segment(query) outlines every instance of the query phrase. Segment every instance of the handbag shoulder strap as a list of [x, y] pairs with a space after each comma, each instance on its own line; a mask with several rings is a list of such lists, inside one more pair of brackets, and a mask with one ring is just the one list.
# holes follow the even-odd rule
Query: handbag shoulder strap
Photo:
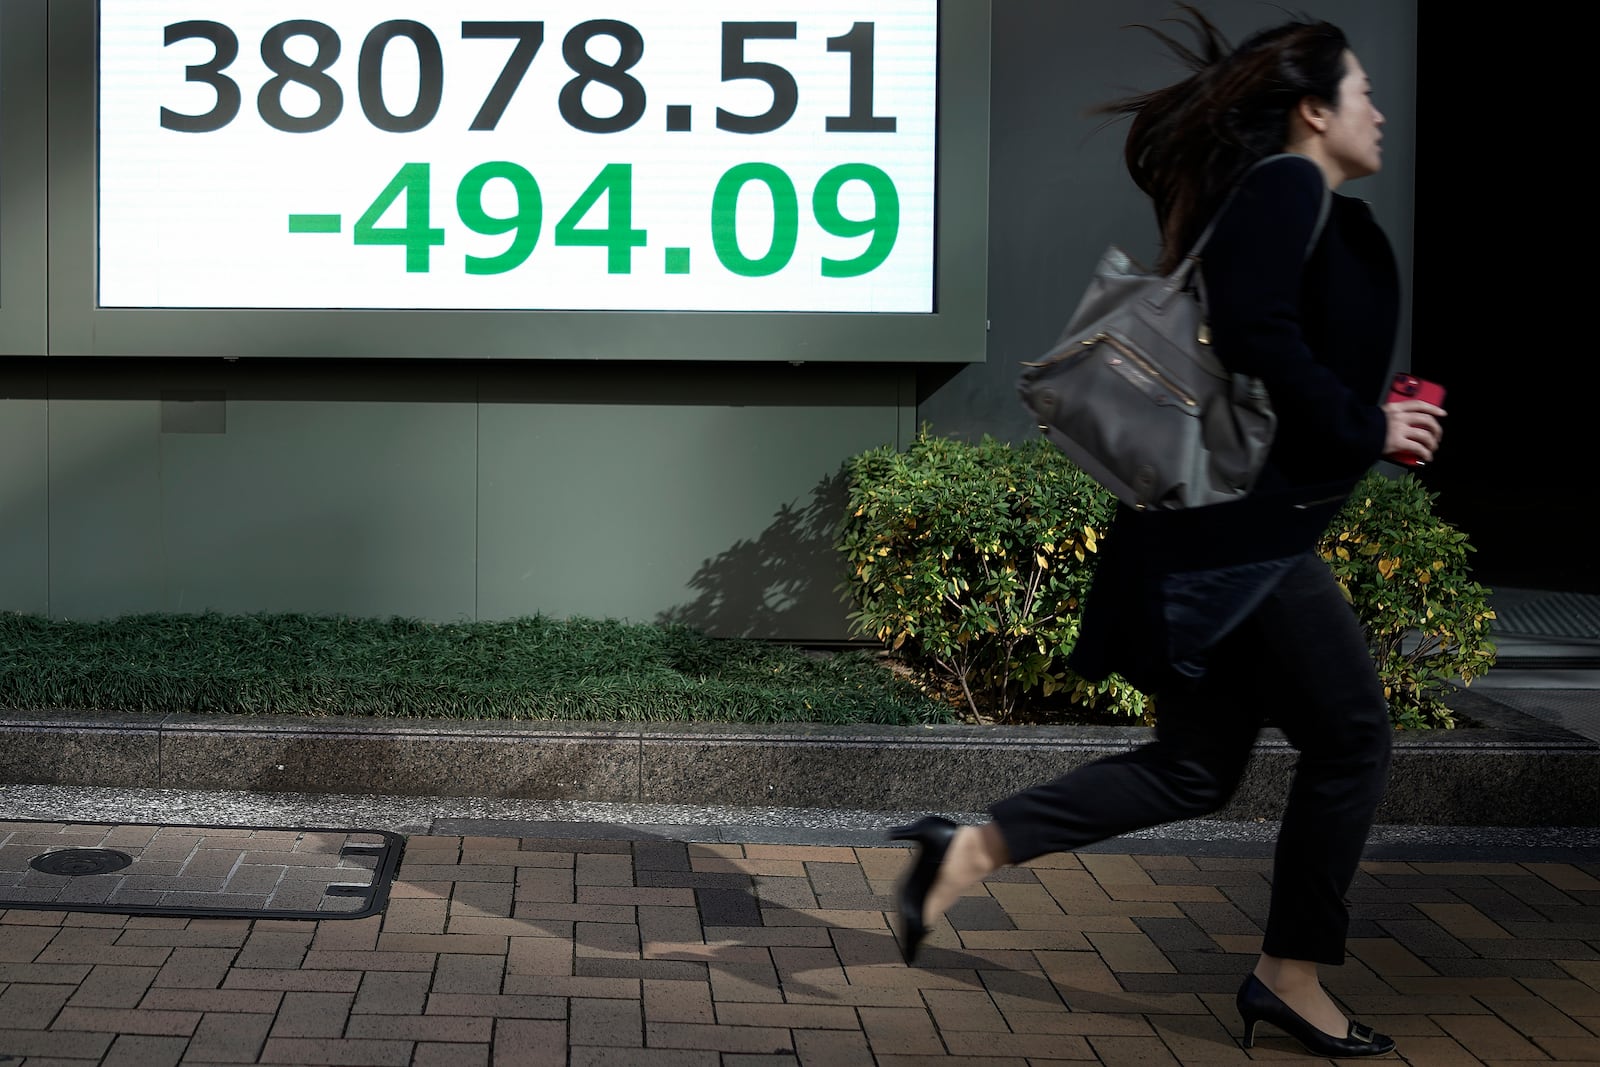
[[[1293, 157], [1306, 159], [1298, 154], [1285, 152], [1267, 156], [1257, 161], [1249, 167], [1235, 184], [1189, 252], [1186, 261], [1192, 262], [1198, 258], [1201, 251], [1210, 238], [1214, 229], [1247, 177], [1261, 166], [1279, 159]], [[1318, 216], [1305, 251], [1305, 258], [1309, 258], [1319, 240], [1331, 207], [1331, 193], [1324, 179], [1322, 191], [1322, 198]]]

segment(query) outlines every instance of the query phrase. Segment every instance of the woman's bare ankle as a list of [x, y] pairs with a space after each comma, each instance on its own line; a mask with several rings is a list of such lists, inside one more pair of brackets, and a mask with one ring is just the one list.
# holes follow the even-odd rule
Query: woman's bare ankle
[[1003, 838], [992, 822], [977, 826], [963, 826], [957, 830], [951, 841], [936, 879], [926, 898], [923, 922], [930, 925], [961, 897], [964, 891], [1005, 864], [1006, 848]]
[[1255, 976], [1274, 991], [1299, 989], [1320, 984], [1317, 966], [1312, 962], [1272, 956], [1262, 953], [1254, 969]]
[[1262, 954], [1254, 970], [1255, 976], [1292, 1010], [1317, 1028], [1333, 1037], [1345, 1037], [1348, 1032], [1348, 1020], [1321, 984], [1317, 963]]

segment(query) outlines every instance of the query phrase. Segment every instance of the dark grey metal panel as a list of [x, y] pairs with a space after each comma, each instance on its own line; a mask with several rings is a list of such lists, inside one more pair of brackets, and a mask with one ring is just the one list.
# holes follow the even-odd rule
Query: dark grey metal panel
[[847, 636], [833, 531], [843, 511], [842, 463], [858, 451], [907, 441], [909, 373], [899, 368], [633, 365], [620, 375], [577, 364], [346, 363], [55, 360], [35, 418], [50, 423], [18, 452], [50, 457], [48, 528], [48, 611], [58, 618], [98, 618], [143, 611], [308, 612], [453, 620], [541, 614], [684, 622], [720, 634], [834, 641]]
[[16, 366], [0, 360], [0, 610], [40, 614], [47, 610], [48, 510], [48, 476], [46, 454], [47, 414], [44, 373], [31, 360], [27, 366]]
[[45, 276], [47, 241], [45, 225], [46, 189], [46, 0], [8, 0], [0, 6], [0, 356], [43, 355], [47, 350], [47, 306]]
[[846, 608], [837, 591], [843, 570], [832, 540], [844, 506], [843, 462], [851, 455], [881, 445], [901, 445], [903, 371], [802, 368], [740, 369], [636, 367], [613, 380], [585, 372], [485, 374], [481, 440], [480, 614], [487, 619], [538, 613], [686, 623], [719, 635], [836, 641], [847, 636]]
[[226, 433], [162, 433], [159, 444], [165, 583], [163, 609], [171, 611], [300, 612], [458, 621], [474, 617], [476, 412], [469, 389], [451, 399], [436, 396], [407, 399], [258, 399], [247, 386], [228, 392]]
[[166, 551], [162, 528], [158, 398], [55, 398], [48, 401], [49, 513], [49, 613], [56, 618], [88, 619], [162, 610]]
[[[416, 365], [387, 373], [175, 361], [150, 365], [51, 364], [71, 369], [54, 376], [50, 406], [51, 474], [51, 610], [56, 616], [82, 618], [146, 611], [306, 612], [460, 620], [475, 614], [476, 532], [476, 394], [474, 378], [463, 367], [444, 375]], [[202, 411], [173, 414], [172, 406], [201, 405]]]

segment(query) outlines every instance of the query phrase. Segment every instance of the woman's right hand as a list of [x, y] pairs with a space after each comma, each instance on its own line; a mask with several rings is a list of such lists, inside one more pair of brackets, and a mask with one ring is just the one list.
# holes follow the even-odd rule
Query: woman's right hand
[[1384, 403], [1382, 407], [1386, 420], [1384, 457], [1404, 461], [1401, 457], [1414, 457], [1422, 462], [1431, 462], [1442, 437], [1443, 427], [1440, 421], [1447, 413], [1442, 407], [1415, 398]]

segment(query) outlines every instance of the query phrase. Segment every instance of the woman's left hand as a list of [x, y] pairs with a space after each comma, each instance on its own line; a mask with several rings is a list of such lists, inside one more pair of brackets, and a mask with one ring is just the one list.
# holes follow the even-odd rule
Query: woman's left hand
[[1386, 420], [1386, 435], [1383, 455], [1387, 458], [1405, 461], [1431, 462], [1442, 438], [1443, 427], [1440, 421], [1447, 413], [1444, 409], [1429, 402], [1412, 399], [1384, 403], [1382, 407]]

